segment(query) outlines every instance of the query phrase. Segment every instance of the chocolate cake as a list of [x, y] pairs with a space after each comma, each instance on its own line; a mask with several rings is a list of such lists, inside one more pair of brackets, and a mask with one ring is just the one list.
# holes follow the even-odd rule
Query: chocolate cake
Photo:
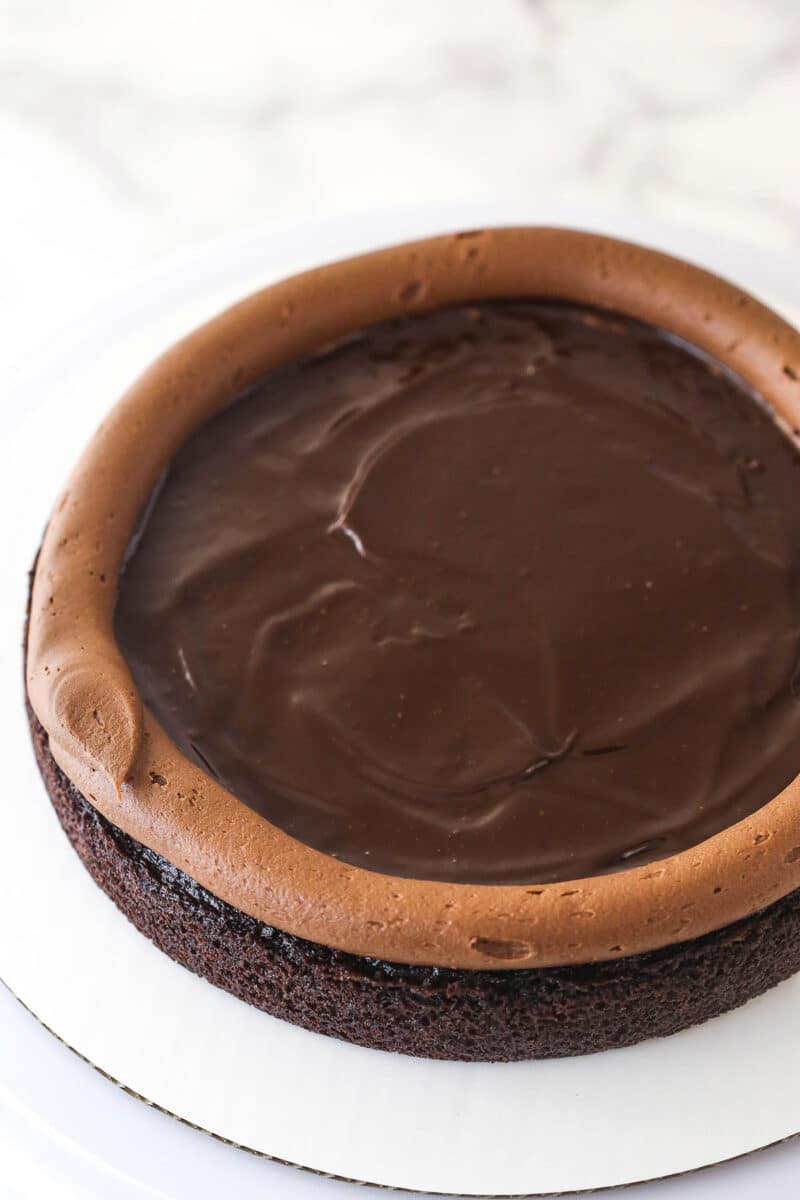
[[575, 231], [530, 229], [466, 233], [369, 255], [286, 281], [243, 302], [171, 350], [124, 396], [90, 444], [49, 524], [33, 581], [27, 656], [31, 728], [42, 773], [59, 819], [94, 877], [139, 929], [176, 960], [273, 1015], [365, 1045], [434, 1057], [493, 1060], [587, 1053], [674, 1032], [740, 1004], [799, 969], [800, 668], [799, 335], [771, 312], [721, 279], [652, 251]]

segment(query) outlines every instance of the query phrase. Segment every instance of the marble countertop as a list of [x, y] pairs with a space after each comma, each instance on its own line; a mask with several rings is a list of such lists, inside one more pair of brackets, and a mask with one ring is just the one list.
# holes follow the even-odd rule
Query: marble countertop
[[[312, 220], [397, 208], [460, 205], [502, 197], [517, 212], [528, 203], [631, 213], [745, 241], [800, 265], [800, 0], [404, 0], [0, 0], [0, 307], [6, 361], [36, 348], [56, 329], [112, 294], [129, 275], [202, 241], [258, 226], [279, 231]], [[761, 1160], [656, 1187], [660, 1194], [745, 1194]], [[797, 1147], [773, 1153], [770, 1196], [795, 1195]], [[0, 1143], [11, 1136], [0, 1122]]]
[[512, 202], [585, 203], [688, 223], [790, 253], [800, 253], [800, 161], [795, 124], [800, 107], [800, 4], [793, 0], [555, 0], [410, 0], [294, 0], [139, 0], [135, 5], [96, 0], [0, 0], [0, 215], [4, 227], [0, 297], [8, 348], [21, 353], [49, 329], [101, 299], [125, 274], [198, 240], [260, 224], [280, 228], [309, 219], [395, 206], [443, 204], [500, 195]]

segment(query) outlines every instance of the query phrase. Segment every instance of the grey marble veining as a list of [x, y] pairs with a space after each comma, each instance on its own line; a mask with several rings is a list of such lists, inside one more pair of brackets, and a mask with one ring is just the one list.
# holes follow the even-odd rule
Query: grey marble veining
[[625, 208], [754, 240], [790, 253], [800, 250], [800, 165], [795, 132], [800, 105], [800, 4], [792, 0], [455, 0], [298, 0], [293, 5], [269, 0], [142, 0], [135, 4], [90, 0], [0, 0], [0, 215], [4, 221], [0, 303], [13, 342], [25, 343], [33, 329], [85, 305], [122, 273], [196, 240], [260, 223], [282, 225], [316, 217], [398, 206], [446, 203], [499, 195]]

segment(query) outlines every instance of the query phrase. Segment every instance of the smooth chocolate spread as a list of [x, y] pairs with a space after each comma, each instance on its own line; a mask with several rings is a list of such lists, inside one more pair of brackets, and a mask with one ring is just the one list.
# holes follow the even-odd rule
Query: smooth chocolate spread
[[694, 845], [769, 802], [800, 770], [800, 704], [798, 700], [800, 522], [798, 454], [753, 394], [728, 371], [651, 326], [569, 305], [521, 301], [484, 303], [385, 324], [275, 372], [195, 433], [177, 454], [136, 538], [119, 590], [116, 633], [144, 699], [180, 748], [248, 805], [303, 842], [359, 866], [411, 878], [502, 884], [573, 879], [638, 865]]

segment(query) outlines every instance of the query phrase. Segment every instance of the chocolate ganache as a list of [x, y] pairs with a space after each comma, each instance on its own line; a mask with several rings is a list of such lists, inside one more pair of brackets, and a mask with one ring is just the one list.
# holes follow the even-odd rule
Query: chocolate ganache
[[753, 812], [780, 792], [800, 769], [799, 455], [757, 398], [732, 374], [675, 338], [632, 320], [555, 302], [496, 301], [390, 322], [275, 371], [193, 435], [175, 457], [132, 542], [117, 604], [116, 634], [145, 701], [181, 750], [249, 806], [304, 843], [358, 866], [418, 879], [507, 884], [564, 880], [623, 869], [688, 848]]

